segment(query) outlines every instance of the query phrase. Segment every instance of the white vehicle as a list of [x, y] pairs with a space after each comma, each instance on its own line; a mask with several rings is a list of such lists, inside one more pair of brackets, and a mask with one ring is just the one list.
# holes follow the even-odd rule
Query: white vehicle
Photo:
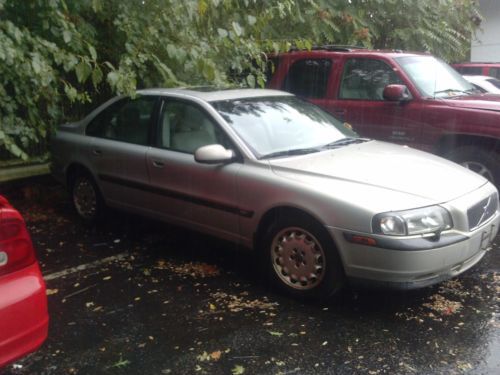
[[464, 75], [463, 77], [468, 81], [473, 84], [476, 88], [483, 92], [491, 93], [496, 94], [500, 94], [500, 80], [490, 76], [474, 75]]

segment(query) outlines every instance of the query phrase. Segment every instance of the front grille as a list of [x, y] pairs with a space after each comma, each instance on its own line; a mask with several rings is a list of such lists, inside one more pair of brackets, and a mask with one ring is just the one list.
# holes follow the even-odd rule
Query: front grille
[[469, 226], [469, 230], [473, 230], [481, 225], [488, 220], [494, 215], [498, 208], [498, 194], [493, 194], [488, 197], [473, 206], [468, 209], [467, 213]]

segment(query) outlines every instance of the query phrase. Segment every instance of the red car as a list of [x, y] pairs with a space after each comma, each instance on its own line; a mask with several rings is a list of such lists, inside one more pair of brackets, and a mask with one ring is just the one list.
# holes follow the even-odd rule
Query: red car
[[37, 349], [46, 340], [48, 329], [48, 316], [46, 290], [31, 240], [24, 221], [18, 211], [13, 208], [5, 198], [0, 195], [0, 369], [15, 360]]
[[467, 63], [463, 63], [451, 64], [460, 74], [465, 75], [479, 75], [495, 77], [495, 78], [500, 79], [500, 63], [480, 63], [478, 62], [474, 63], [471, 62]]

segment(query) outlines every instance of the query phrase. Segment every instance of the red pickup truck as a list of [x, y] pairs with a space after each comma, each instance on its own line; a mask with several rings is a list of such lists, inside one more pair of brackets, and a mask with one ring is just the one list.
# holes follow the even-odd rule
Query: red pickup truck
[[437, 154], [455, 161], [483, 175], [500, 186], [500, 95], [479, 93], [452, 68], [442, 61], [428, 54], [408, 53], [397, 51], [370, 50], [348, 47], [326, 46], [308, 51], [292, 51], [273, 58], [274, 71], [269, 80], [268, 87], [291, 92], [320, 106], [338, 118], [349, 123], [361, 136], [403, 144]]

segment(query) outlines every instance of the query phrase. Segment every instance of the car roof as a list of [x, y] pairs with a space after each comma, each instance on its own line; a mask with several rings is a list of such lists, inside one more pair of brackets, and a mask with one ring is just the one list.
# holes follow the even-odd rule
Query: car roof
[[361, 48], [355, 49], [347, 49], [343, 50], [332, 49], [324, 48], [326, 49], [316, 48], [318, 49], [306, 50], [293, 50], [289, 52], [281, 53], [277, 56], [283, 56], [310, 57], [327, 56], [331, 55], [338, 56], [367, 56], [388, 57], [395, 58], [393, 57], [414, 56], [428, 56], [433, 57], [429, 53], [421, 52], [415, 52], [395, 50], [373, 50]]
[[176, 96], [196, 98], [209, 102], [225, 100], [230, 100], [248, 98], [253, 98], [275, 96], [292, 96], [294, 95], [283, 91], [268, 89], [225, 89], [205, 87], [195, 88], [155, 88], [140, 90], [138, 90], [138, 94], [147, 95], [169, 95], [173, 94]]
[[452, 64], [453, 66], [462, 67], [500, 67], [500, 62], [467, 62], [465, 63], [456, 63]]

